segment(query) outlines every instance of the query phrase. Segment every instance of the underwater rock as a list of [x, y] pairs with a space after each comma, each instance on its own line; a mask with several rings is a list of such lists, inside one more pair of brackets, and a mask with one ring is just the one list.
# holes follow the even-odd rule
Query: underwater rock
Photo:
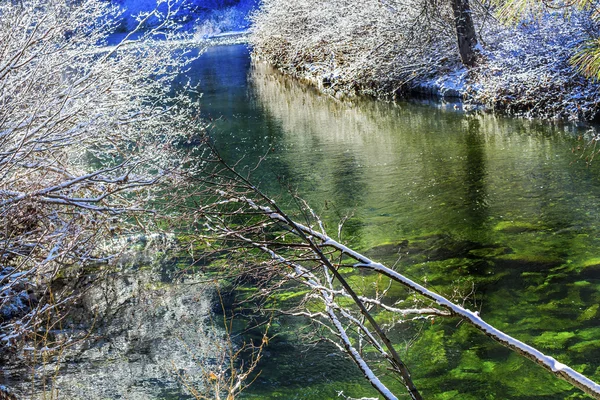
[[507, 247], [497, 246], [499, 247], [489, 247], [479, 248], [473, 249], [468, 252], [468, 256], [474, 258], [493, 258], [512, 253], [514, 251]]
[[542, 255], [520, 254], [515, 253], [511, 254], [507, 254], [492, 258], [498, 269], [503, 270], [508, 270], [515, 269], [522, 272], [549, 271], [563, 264], [565, 262], [559, 258], [547, 257]]
[[464, 240], [456, 239], [446, 234], [433, 234], [433, 235], [408, 239], [395, 243], [390, 243], [376, 246], [365, 252], [368, 257], [379, 259], [386, 259], [400, 254], [406, 262], [417, 263], [431, 261], [440, 261], [458, 258], [491, 258], [506, 254], [511, 253], [511, 249], [497, 245], [480, 243], [468, 240]]
[[[206, 368], [215, 367], [215, 360], [223, 359], [220, 352], [225, 350], [223, 328], [213, 323], [212, 310], [216, 292], [213, 284], [205, 283], [201, 275], [186, 275], [174, 281], [162, 270], [164, 266], [158, 265], [150, 268], [128, 268], [90, 289], [81, 303], [63, 322], [64, 330], [81, 330], [81, 339], [62, 349], [62, 357], [58, 362], [53, 361], [36, 370], [35, 384], [46, 383], [63, 398], [96, 400], [111, 398], [144, 399], [183, 398], [186, 392], [178, 374], [185, 375], [186, 383], [197, 389], [203, 387]], [[36, 393], [31, 394], [31, 375], [15, 366], [11, 371], [7, 384], [29, 398], [43, 397], [41, 387], [36, 387]]]
[[596, 258], [593, 258], [582, 263], [581, 267], [583, 267], [579, 273], [580, 279], [595, 279], [600, 280], [600, 259]]
[[366, 256], [375, 258], [389, 256], [389, 255], [398, 254], [399, 252], [407, 249], [409, 242], [408, 240], [404, 240], [396, 243], [389, 243], [381, 245], [376, 246], [366, 251], [365, 254]]

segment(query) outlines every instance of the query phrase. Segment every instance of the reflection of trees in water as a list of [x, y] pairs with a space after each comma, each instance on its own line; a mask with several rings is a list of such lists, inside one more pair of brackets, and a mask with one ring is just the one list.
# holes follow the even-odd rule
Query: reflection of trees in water
[[378, 108], [388, 109], [390, 105], [371, 101], [353, 103], [337, 101], [327, 96], [320, 95], [312, 88], [281, 75], [264, 63], [255, 63], [251, 71], [251, 85], [257, 95], [258, 100], [268, 114], [273, 115], [281, 124], [285, 135], [294, 135], [293, 144], [307, 149], [316, 144], [334, 144], [345, 146], [345, 150], [354, 150], [359, 146], [366, 146], [367, 154], [375, 153], [385, 157], [387, 152], [379, 151], [384, 149], [389, 135], [393, 132], [389, 123], [395, 124], [385, 117]]
[[[36, 372], [34, 384], [42, 384], [44, 372], [47, 378], [56, 379], [53, 385], [63, 398], [94, 400], [112, 398], [145, 399], [180, 398], [184, 390], [178, 374], [184, 374], [188, 384], [200, 391], [206, 382], [206, 370], [217, 368], [214, 361], [220, 359], [223, 348], [223, 328], [212, 323], [215, 298], [215, 286], [205, 282], [205, 277], [191, 274], [173, 282], [172, 276], [182, 272], [170, 261], [162, 261], [151, 267], [146, 266], [126, 267], [118, 274], [111, 275], [100, 284], [90, 289], [79, 307], [71, 311], [68, 321], [73, 326], [83, 330], [92, 330], [91, 334], [74, 345], [63, 350], [60, 363], [56, 367], [59, 374], [54, 378], [54, 363]], [[27, 394], [33, 389], [36, 397], [42, 389], [25, 380], [31, 375], [19, 369], [20, 376], [13, 385]], [[146, 263], [148, 255], [139, 253], [135, 259]]]
[[[593, 209], [598, 185], [592, 177], [597, 173], [571, 163], [577, 158], [569, 152], [574, 139], [573, 128], [533, 121], [510, 119], [489, 115], [466, 115], [419, 104], [389, 104], [371, 101], [342, 102], [320, 94], [303, 84], [282, 76], [265, 64], [255, 63], [250, 74], [251, 86], [259, 106], [263, 108], [265, 116], [281, 129], [280, 161], [286, 168], [293, 183], [316, 210], [334, 224], [342, 217], [353, 214], [346, 227], [352, 227], [353, 244], [369, 247], [409, 236], [443, 232], [477, 241], [495, 234], [493, 228], [501, 221], [524, 221], [554, 229], [593, 225], [598, 217], [589, 215], [585, 210]], [[531, 246], [521, 238], [519, 243], [506, 243], [517, 248]]]
[[[333, 197], [336, 202], [336, 209], [340, 212], [344, 212], [344, 215], [339, 214], [335, 216], [340, 220], [351, 215], [356, 208], [365, 207], [365, 190], [366, 183], [362, 171], [359, 167], [359, 162], [354, 153], [345, 153], [340, 155], [333, 160], [333, 170], [331, 171], [333, 188], [332, 189]], [[344, 237], [353, 238], [361, 238], [363, 222], [357, 218], [351, 218], [344, 224]]]
[[465, 148], [466, 154], [464, 168], [466, 196], [466, 205], [467, 209], [466, 218], [467, 224], [473, 229], [477, 230], [482, 228], [487, 220], [488, 213], [486, 179], [487, 173], [486, 169], [485, 144], [481, 134], [479, 119], [470, 119], [467, 123], [467, 128], [465, 131]]
[[[549, 127], [528, 121], [510, 120], [487, 115], [465, 115], [418, 104], [390, 104], [365, 100], [339, 101], [318, 93], [313, 89], [281, 75], [263, 63], [254, 63], [250, 76], [252, 88], [266, 115], [277, 121], [281, 127], [285, 150], [283, 155], [301, 187], [309, 188], [309, 196], [326, 196], [328, 204], [334, 203], [343, 208], [371, 209], [374, 214], [390, 216], [393, 229], [403, 231], [428, 231], [446, 228], [452, 230], [482, 228], [492, 209], [501, 214], [515, 196], [514, 190], [528, 185], [523, 175], [511, 171], [526, 169], [540, 169], [546, 158], [564, 138], [555, 128], [555, 139], [547, 140]], [[525, 214], [533, 214], [532, 204], [521, 204]], [[497, 204], [490, 204], [490, 185]]]

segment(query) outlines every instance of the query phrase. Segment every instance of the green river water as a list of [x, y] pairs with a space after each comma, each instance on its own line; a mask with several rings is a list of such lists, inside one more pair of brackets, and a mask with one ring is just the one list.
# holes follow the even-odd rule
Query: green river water
[[[571, 150], [579, 144], [576, 137], [584, 131], [575, 127], [487, 115], [470, 115], [460, 112], [460, 105], [410, 102], [393, 104], [371, 101], [341, 102], [285, 77], [261, 63], [251, 63], [246, 46], [210, 48], [191, 72], [201, 83], [205, 117], [214, 118], [212, 134], [225, 157], [253, 166], [261, 155], [269, 154], [253, 176], [269, 195], [280, 197], [278, 178], [296, 189], [335, 231], [339, 220], [348, 215], [342, 239], [354, 248], [396, 268], [417, 281], [445, 295], [458, 297], [473, 291], [467, 306], [479, 309], [485, 320], [595, 379], [600, 380], [600, 273], [599, 228], [600, 164], [587, 165]], [[558, 399], [587, 397], [531, 362], [507, 350], [456, 319], [424, 323], [397, 331], [399, 343], [407, 344], [401, 351], [426, 399]], [[279, 334], [271, 343], [261, 364], [262, 374], [245, 393], [244, 398], [321, 399], [338, 398], [339, 392], [352, 397], [377, 396], [353, 365], [327, 346], [307, 347], [299, 343], [296, 333], [301, 322], [284, 320], [276, 328]], [[403, 393], [398, 383], [389, 383]]]
[[[252, 176], [272, 197], [282, 196], [278, 178], [297, 190], [336, 232], [338, 220], [348, 215], [342, 238], [347, 244], [399, 270], [413, 279], [442, 294], [459, 299], [472, 292], [466, 306], [479, 309], [485, 320], [595, 379], [600, 381], [600, 266], [599, 233], [600, 163], [588, 165], [572, 152], [582, 128], [487, 115], [469, 115], [460, 111], [460, 105], [410, 102], [393, 104], [364, 100], [351, 103], [339, 101], [283, 76], [262, 63], [251, 63], [245, 46], [210, 48], [190, 73], [202, 83], [204, 116], [213, 119], [212, 136], [227, 159], [253, 165], [264, 153], [269, 155]], [[519, 355], [510, 352], [454, 318], [443, 321], [427, 321], [397, 330], [397, 339], [417, 386], [427, 399], [547, 399], [588, 398], [580, 392]], [[260, 376], [243, 396], [252, 399], [336, 399], [340, 392], [351, 397], [377, 396], [353, 365], [327, 346], [306, 347], [297, 340], [298, 321], [282, 320], [276, 327], [278, 334], [267, 349]], [[403, 391], [397, 382], [388, 382], [400, 395]]]

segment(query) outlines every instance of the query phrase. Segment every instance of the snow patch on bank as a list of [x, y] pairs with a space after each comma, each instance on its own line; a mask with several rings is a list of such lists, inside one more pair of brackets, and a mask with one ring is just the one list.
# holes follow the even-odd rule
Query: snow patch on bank
[[236, 6], [213, 10], [197, 19], [198, 23], [194, 26], [194, 37], [198, 40], [217, 37], [220, 35], [226, 35], [232, 32], [246, 32], [250, 26], [250, 22], [248, 18], [249, 13], [257, 6], [257, 0], [242, 0]]
[[413, 90], [417, 92], [444, 98], [462, 98], [465, 93], [468, 84], [467, 80], [468, 76], [468, 71], [465, 67], [452, 71], [444, 75], [434, 77], [417, 82], [413, 87]]
[[530, 118], [538, 118], [575, 121], [587, 121], [596, 119], [600, 112], [599, 98], [600, 85], [593, 80], [585, 78], [571, 63], [572, 57], [589, 37], [594, 28], [589, 15], [584, 12], [572, 12], [567, 15], [557, 12], [536, 19], [524, 22], [515, 27], [498, 26], [485, 37], [486, 45], [480, 48], [481, 57], [479, 66], [468, 71], [461, 68], [416, 81], [411, 86], [411, 91], [447, 98], [457, 97], [464, 100], [467, 108], [477, 108]]
[[530, 118], [537, 117], [552, 119], [564, 119], [573, 121], [594, 119], [599, 112], [598, 95], [600, 91], [600, 84], [582, 76], [572, 64], [571, 59], [596, 30], [588, 12], [573, 12], [567, 15], [559, 12], [544, 15], [536, 20], [527, 21], [514, 28], [501, 27], [492, 35], [483, 53], [482, 66], [474, 70], [472, 79], [478, 86], [473, 86], [468, 96], [471, 101], [482, 104], [489, 109]]

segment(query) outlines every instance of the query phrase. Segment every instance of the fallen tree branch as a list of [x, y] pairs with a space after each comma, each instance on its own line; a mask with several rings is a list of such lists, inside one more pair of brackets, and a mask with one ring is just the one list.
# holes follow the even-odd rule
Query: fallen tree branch
[[[261, 211], [270, 219], [289, 226], [306, 238], [320, 240], [319, 248], [329, 247], [333, 248], [357, 261], [350, 266], [354, 268], [372, 271], [383, 275], [434, 301], [453, 315], [461, 318], [499, 343], [510, 349], [535, 362], [558, 377], [570, 383], [596, 399], [600, 399], [600, 385], [566, 365], [561, 363], [555, 359], [501, 331], [486, 322], [480, 317], [478, 312], [469, 310], [428, 289], [414, 281], [380, 263], [376, 262], [338, 242], [326, 235], [300, 223], [293, 221], [279, 210], [273, 210], [272, 208], [258, 205], [252, 200], [241, 196], [238, 201], [247, 203], [251, 208]], [[221, 191], [222, 196], [227, 194]]]

